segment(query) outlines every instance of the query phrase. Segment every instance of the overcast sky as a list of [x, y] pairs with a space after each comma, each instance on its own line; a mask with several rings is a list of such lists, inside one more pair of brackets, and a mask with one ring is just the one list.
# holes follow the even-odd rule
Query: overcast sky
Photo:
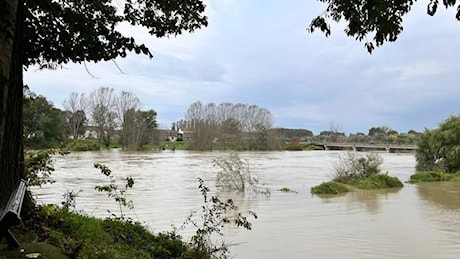
[[331, 123], [339, 124], [344, 133], [368, 132], [371, 127], [386, 125], [399, 132], [416, 131], [437, 127], [439, 122], [460, 111], [460, 22], [455, 20], [454, 11], [439, 7], [437, 15], [431, 17], [426, 14], [426, 2], [418, 3], [404, 19], [404, 30], [397, 41], [376, 49], [372, 55], [368, 54], [363, 44], [343, 34], [344, 24], [333, 24], [332, 36], [326, 38], [321, 32], [307, 33], [306, 29], [312, 18], [324, 12], [325, 4], [311, 0], [270, 1], [262, 0], [209, 0], [207, 4], [206, 13], [209, 19], [209, 26], [193, 33], [179, 36], [175, 38], [155, 39], [139, 28], [122, 28], [127, 32], [146, 44], [154, 55], [153, 59], [133, 54], [124, 59], [118, 59], [117, 64], [127, 74], [122, 74], [112, 62], [87, 64], [88, 70], [98, 78], [92, 78], [81, 64], [67, 64], [64, 69], [55, 71], [41, 71], [31, 68], [25, 73], [25, 81], [35, 93], [44, 96], [60, 109], [71, 92], [88, 93], [102, 86], [113, 88], [116, 92], [131, 91], [141, 99], [144, 109], [154, 109], [158, 114], [158, 120], [161, 126], [170, 128], [171, 123], [183, 118], [190, 104], [196, 101], [219, 104], [223, 102], [252, 104], [268, 109], [275, 117], [275, 126], [290, 128], [306, 128], [317, 134], [324, 130], [329, 130]]

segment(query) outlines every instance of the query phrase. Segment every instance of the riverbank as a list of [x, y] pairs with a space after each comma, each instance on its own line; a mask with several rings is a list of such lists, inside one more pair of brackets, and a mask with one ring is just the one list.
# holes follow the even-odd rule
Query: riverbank
[[29, 218], [20, 225], [12, 228], [12, 232], [21, 245], [20, 249], [8, 249], [6, 244], [0, 245], [0, 257], [11, 258], [103, 258], [107, 259], [120, 258], [195, 258], [203, 256], [187, 242], [183, 241], [181, 237], [172, 232], [168, 232], [153, 234], [139, 223], [130, 220], [110, 219], [101, 219], [72, 212], [62, 208], [58, 208], [52, 205], [48, 205], [29, 214]]

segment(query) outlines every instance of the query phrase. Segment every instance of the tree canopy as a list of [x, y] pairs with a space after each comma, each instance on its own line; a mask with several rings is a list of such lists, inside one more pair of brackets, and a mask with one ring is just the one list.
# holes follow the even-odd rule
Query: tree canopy
[[126, 35], [120, 30], [120, 25], [125, 24], [146, 28], [151, 35], [156, 37], [173, 36], [186, 32], [192, 32], [207, 25], [207, 18], [204, 14], [205, 6], [202, 0], [128, 0], [124, 1], [94, 0], [69, 1], [65, 0], [0, 0], [0, 77], [0, 140], [0, 205], [8, 199], [9, 194], [20, 178], [24, 178], [23, 126], [23, 70], [33, 65], [43, 68], [56, 69], [69, 62], [77, 63], [107, 61], [126, 56], [129, 51], [154, 57], [146, 45], [138, 42], [134, 38]]
[[[306, 31], [313, 32], [318, 29], [328, 36], [331, 34], [330, 21], [338, 22], [344, 19], [347, 24], [345, 30], [346, 35], [352, 37], [360, 41], [365, 41], [365, 46], [369, 53], [386, 42], [392, 42], [396, 41], [399, 35], [403, 30], [403, 17], [409, 12], [416, 0], [358, 0], [354, 1], [344, 0], [317, 0], [328, 5], [326, 9], [321, 15], [313, 18]], [[447, 9], [457, 6], [456, 20], [460, 20], [460, 4], [455, 0], [443, 0], [442, 3]], [[436, 13], [439, 2], [438, 0], [430, 0], [427, 9], [427, 13], [432, 16]]]
[[415, 168], [419, 171], [441, 170], [450, 173], [454, 173], [460, 171], [460, 115], [453, 115], [439, 124], [439, 127], [435, 129], [426, 129], [422, 135], [420, 141], [417, 143], [418, 147], [416, 157], [417, 163]]
[[133, 51], [138, 54], [143, 54], [153, 57], [151, 51], [142, 43], [138, 43], [133, 37], [125, 36], [119, 29], [120, 23], [127, 23], [134, 26], [141, 26], [147, 28], [150, 34], [157, 37], [180, 34], [184, 31], [192, 32], [207, 25], [207, 17], [203, 15], [205, 6], [201, 0], [174, 1], [132, 0], [123, 1], [97, 0], [70, 1], [64, 0], [53, 1], [45, 0], [26, 0], [24, 35], [26, 43], [24, 66], [37, 64], [42, 68], [55, 68], [61, 64], [71, 62], [81, 63], [87, 61], [105, 61], [126, 56], [128, 51]]
[[24, 96], [25, 100], [24, 105], [24, 115], [23, 119], [24, 127], [24, 138], [25, 146], [33, 149], [46, 148], [50, 148], [57, 145], [65, 140], [65, 131], [63, 115], [61, 111], [53, 106], [44, 96], [39, 96], [27, 89]]

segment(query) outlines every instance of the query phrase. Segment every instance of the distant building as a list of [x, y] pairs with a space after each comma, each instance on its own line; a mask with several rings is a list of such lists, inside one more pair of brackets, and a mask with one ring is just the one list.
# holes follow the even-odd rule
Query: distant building
[[85, 129], [84, 136], [83, 134], [83, 139], [96, 139], [100, 136], [98, 136], [98, 131], [96, 126], [86, 126]]

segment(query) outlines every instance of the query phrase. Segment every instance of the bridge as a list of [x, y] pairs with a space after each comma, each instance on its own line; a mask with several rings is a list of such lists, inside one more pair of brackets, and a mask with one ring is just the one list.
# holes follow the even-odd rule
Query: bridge
[[321, 147], [325, 150], [342, 150], [365, 151], [385, 151], [393, 153], [394, 152], [411, 152], [416, 150], [418, 146], [414, 145], [391, 144], [363, 143], [310, 143], [316, 146]]

